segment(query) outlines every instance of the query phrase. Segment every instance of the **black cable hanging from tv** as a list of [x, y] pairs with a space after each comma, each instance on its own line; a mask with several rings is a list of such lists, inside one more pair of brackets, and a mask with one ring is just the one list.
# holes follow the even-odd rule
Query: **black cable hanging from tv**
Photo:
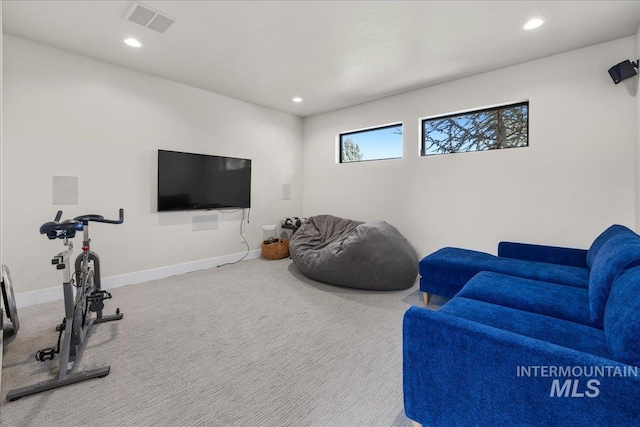
[[[223, 266], [236, 264], [244, 260], [248, 256], [250, 249], [250, 247], [247, 241], [245, 235], [244, 237], [243, 225], [245, 218], [245, 209], [241, 209], [242, 213], [242, 218], [240, 224], [240, 234], [247, 248], [245, 254], [239, 259], [233, 262], [229, 262], [222, 264], [218, 265], [219, 268]], [[250, 215], [250, 209], [249, 207], [247, 217], [247, 223], [249, 223], [248, 219]], [[222, 209], [217, 210], [224, 215], [225, 213]], [[232, 212], [238, 212], [237, 211], [230, 211]]]

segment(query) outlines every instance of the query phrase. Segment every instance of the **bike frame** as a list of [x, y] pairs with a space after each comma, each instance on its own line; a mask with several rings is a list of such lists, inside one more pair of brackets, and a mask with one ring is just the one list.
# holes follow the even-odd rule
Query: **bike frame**
[[[121, 224], [124, 220], [123, 209], [120, 209], [120, 220], [107, 220], [99, 215], [88, 215], [60, 223], [62, 211], [58, 211], [54, 222], [44, 224], [40, 230], [42, 234], [46, 233], [50, 239], [63, 238], [66, 249], [53, 257], [52, 264], [63, 273], [63, 284], [65, 315], [63, 323], [57, 327], [60, 334], [58, 343], [59, 349], [45, 349], [47, 357], [36, 358], [41, 361], [51, 360], [56, 353], [61, 354], [59, 373], [55, 379], [11, 390], [6, 396], [6, 400], [15, 400], [22, 397], [94, 378], [104, 377], [109, 374], [110, 366], [72, 373], [73, 369], [79, 361], [94, 324], [123, 319], [123, 314], [117, 309], [114, 315], [102, 316], [104, 294], [109, 294], [100, 290], [100, 262], [98, 256], [90, 250], [90, 240], [88, 232], [88, 222], [92, 221], [115, 224]], [[75, 231], [83, 229], [83, 242], [82, 253], [75, 259], [75, 266], [77, 285], [74, 293], [74, 280], [70, 265], [70, 259], [73, 252], [73, 244], [67, 239], [75, 236]], [[91, 307], [88, 300], [97, 292], [99, 295], [91, 301], [101, 303], [98, 307]], [[93, 268], [93, 282], [91, 273]], [[96, 316], [91, 315], [95, 312]]]
[[[78, 255], [75, 261], [75, 269], [78, 282], [79, 280], [77, 292], [82, 292], [86, 295], [91, 293], [93, 290], [100, 291], [101, 289], [100, 261], [98, 255], [90, 249], [89, 226], [88, 221], [83, 221], [83, 240], [82, 253]], [[92, 286], [87, 286], [87, 283], [90, 279], [90, 270], [93, 269], [93, 282]], [[101, 310], [95, 314], [98, 319], [102, 319], [102, 312]]]

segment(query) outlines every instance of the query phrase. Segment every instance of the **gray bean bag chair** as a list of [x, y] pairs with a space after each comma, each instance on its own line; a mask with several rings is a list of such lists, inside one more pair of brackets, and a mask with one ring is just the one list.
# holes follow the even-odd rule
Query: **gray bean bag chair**
[[418, 271], [418, 258], [414, 249], [396, 228], [385, 222], [371, 222], [367, 223], [345, 219], [329, 215], [319, 215], [307, 219], [291, 238], [289, 249], [293, 262], [304, 275], [314, 280], [346, 287], [371, 290], [397, 290], [409, 288], [414, 284]]

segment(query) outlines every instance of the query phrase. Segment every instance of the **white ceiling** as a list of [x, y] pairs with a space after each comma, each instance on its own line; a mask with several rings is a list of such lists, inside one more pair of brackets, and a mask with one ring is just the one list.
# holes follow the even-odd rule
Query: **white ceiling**
[[[352, 105], [485, 71], [635, 34], [640, 24], [640, 1], [243, 1], [145, 1], [141, 2], [177, 20], [163, 35], [126, 20], [124, 16], [134, 2], [127, 1], [4, 1], [3, 5], [3, 30], [7, 33], [221, 94], [303, 117]], [[547, 22], [537, 30], [523, 31], [521, 26], [531, 17], [541, 17]], [[145, 45], [138, 49], [126, 46], [122, 40], [134, 36]], [[305, 100], [297, 105], [290, 100], [298, 95]]]

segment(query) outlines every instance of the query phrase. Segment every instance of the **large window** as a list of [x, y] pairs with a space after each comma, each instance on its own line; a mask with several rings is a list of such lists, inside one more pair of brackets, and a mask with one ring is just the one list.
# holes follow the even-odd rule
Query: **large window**
[[392, 125], [344, 133], [339, 135], [339, 163], [356, 162], [374, 160], [400, 158], [402, 157], [402, 123], [398, 123]]
[[422, 156], [430, 155], [511, 148], [528, 146], [528, 102], [519, 103], [490, 108], [463, 113], [424, 119], [422, 121], [422, 148], [421, 152]]

